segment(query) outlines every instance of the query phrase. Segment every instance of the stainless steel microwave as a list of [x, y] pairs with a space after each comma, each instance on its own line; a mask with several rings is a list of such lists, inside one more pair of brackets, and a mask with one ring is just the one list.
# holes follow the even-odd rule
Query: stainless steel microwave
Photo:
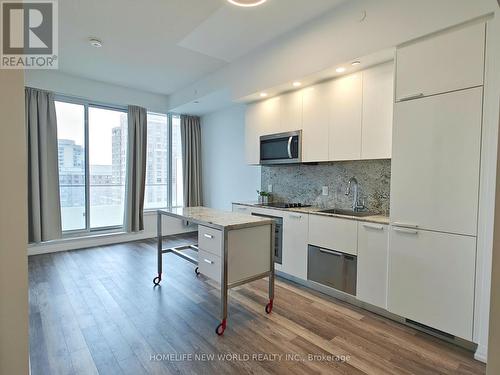
[[302, 131], [300, 130], [290, 132], [260, 136], [260, 164], [280, 164], [297, 163], [301, 162], [301, 139]]

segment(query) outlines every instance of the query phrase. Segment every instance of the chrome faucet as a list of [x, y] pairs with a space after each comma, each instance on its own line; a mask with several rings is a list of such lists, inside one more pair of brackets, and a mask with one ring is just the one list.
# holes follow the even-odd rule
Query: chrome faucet
[[353, 198], [352, 207], [353, 211], [360, 211], [366, 208], [365, 204], [364, 206], [364, 201], [360, 203], [359, 196], [359, 185], [357, 180], [355, 177], [351, 177], [351, 179], [349, 180], [347, 188], [345, 194], [347, 197], [353, 190]]

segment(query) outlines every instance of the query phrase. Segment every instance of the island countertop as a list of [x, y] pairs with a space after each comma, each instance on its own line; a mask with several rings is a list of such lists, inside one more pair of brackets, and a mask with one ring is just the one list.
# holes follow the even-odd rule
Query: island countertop
[[275, 221], [272, 219], [226, 211], [200, 206], [196, 207], [180, 207], [164, 209], [159, 209], [158, 213], [174, 217], [198, 224], [221, 230], [225, 229], [228, 230], [271, 224]]

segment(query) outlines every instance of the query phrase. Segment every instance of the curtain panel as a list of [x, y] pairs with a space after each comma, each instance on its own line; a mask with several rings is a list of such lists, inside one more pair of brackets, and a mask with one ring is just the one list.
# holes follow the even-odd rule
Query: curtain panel
[[128, 106], [128, 141], [127, 164], [127, 174], [125, 219], [126, 227], [128, 232], [136, 232], [144, 229], [144, 221], [143, 216], [145, 189], [147, 148], [147, 112], [145, 108], [134, 106]]
[[189, 207], [198, 206], [202, 206], [202, 175], [201, 152], [201, 131], [200, 118], [196, 116], [181, 115], [180, 120], [181, 140], [182, 148], [183, 184], [184, 206]]
[[57, 239], [62, 237], [58, 161], [57, 120], [53, 93], [32, 88], [25, 88], [25, 119], [27, 131], [28, 166], [28, 198], [29, 242], [39, 242]]

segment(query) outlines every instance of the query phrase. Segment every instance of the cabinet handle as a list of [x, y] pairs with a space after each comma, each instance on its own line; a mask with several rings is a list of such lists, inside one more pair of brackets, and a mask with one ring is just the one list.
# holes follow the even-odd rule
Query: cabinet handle
[[424, 95], [424, 93], [417, 93], [419, 94], [415, 94], [404, 97], [399, 99], [399, 101], [406, 101], [423, 97]]
[[381, 225], [367, 224], [363, 224], [363, 227], [371, 229], [379, 230], [383, 230], [384, 227]]
[[300, 219], [302, 218], [302, 215], [296, 214], [291, 214], [289, 215], [291, 218]]
[[399, 232], [407, 234], [411, 234], [416, 235], [418, 234], [418, 232], [417, 230], [407, 229], [406, 228], [394, 227], [393, 230]]
[[214, 262], [210, 260], [205, 258], [204, 261], [209, 264], [214, 264]]
[[418, 224], [405, 223], [401, 222], [396, 222], [392, 223], [393, 225], [401, 227], [418, 228]]
[[213, 235], [207, 234], [205, 232], [204, 237], [205, 237], [209, 239], [213, 239], [215, 237]]
[[340, 256], [344, 255], [342, 253], [331, 250], [328, 250], [320, 248], [319, 250], [322, 254], [323, 253], [336, 256]]

